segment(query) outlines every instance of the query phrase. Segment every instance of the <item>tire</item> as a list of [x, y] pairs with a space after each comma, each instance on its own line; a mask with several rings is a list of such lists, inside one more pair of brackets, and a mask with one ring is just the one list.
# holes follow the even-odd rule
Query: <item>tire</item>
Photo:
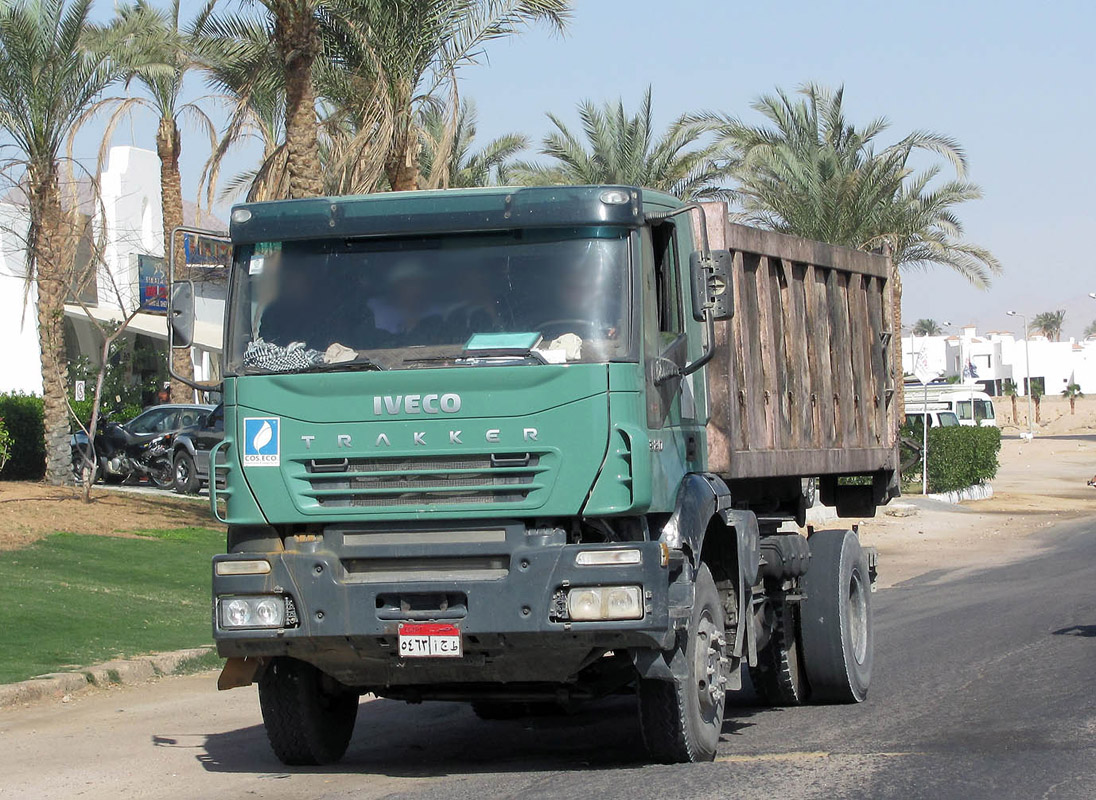
[[769, 643], [758, 653], [758, 665], [749, 669], [751, 681], [764, 703], [771, 706], [783, 707], [800, 705], [807, 701], [810, 692], [805, 670], [799, 626], [799, 613], [794, 605], [778, 599], [776, 603], [776, 618]]
[[868, 561], [854, 532], [828, 530], [817, 532], [809, 538], [811, 557], [809, 568], [800, 583], [804, 597], [800, 611], [800, 628], [804, 666], [813, 702], [856, 703], [866, 699], [872, 675], [874, 638], [872, 623], [870, 581]]
[[172, 462], [165, 457], [149, 464], [149, 479], [156, 488], [165, 489], [169, 489], [173, 487], [174, 481], [174, 473]]
[[275, 658], [259, 678], [259, 699], [267, 736], [276, 757], [287, 766], [333, 764], [342, 758], [352, 737], [359, 703], [358, 694], [340, 689], [315, 667], [304, 662], [288, 658]]
[[664, 764], [713, 761], [722, 730], [724, 713], [727, 660], [725, 656], [724, 609], [708, 566], [702, 564], [696, 576], [693, 608], [684, 642], [679, 641], [679, 648], [684, 647], [689, 674], [687, 678], [670, 681], [642, 679], [637, 682], [642, 737], [649, 755]]
[[85, 459], [84, 451], [80, 448], [73, 448], [72, 453], [72, 470], [74, 480], [77, 486], [83, 485], [86, 476], [90, 473], [90, 483], [93, 484], [97, 481], [100, 475], [99, 465], [96, 459], [93, 464], [89, 465]]
[[173, 480], [175, 492], [190, 495], [198, 493], [200, 486], [200, 482], [193, 457], [185, 450], [181, 450], [174, 456], [173, 469]]

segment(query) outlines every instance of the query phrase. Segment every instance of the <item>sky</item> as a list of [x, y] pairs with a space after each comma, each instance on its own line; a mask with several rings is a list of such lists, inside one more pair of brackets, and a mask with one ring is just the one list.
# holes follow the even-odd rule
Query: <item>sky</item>
[[[761, 122], [749, 105], [758, 95], [810, 81], [845, 88], [846, 113], [859, 126], [885, 115], [893, 126], [879, 140], [886, 145], [917, 128], [956, 137], [967, 152], [970, 178], [982, 187], [985, 197], [957, 208], [968, 240], [989, 248], [1004, 266], [989, 290], [978, 290], [944, 267], [904, 273], [904, 318], [907, 324], [925, 316], [958, 328], [972, 322], [980, 330], [1023, 330], [1007, 309], [1030, 315], [1061, 308], [1067, 312], [1063, 335], [1077, 337], [1096, 316], [1096, 250], [1089, 249], [1096, 218], [1096, 58], [1090, 39], [1096, 28], [1096, 1], [924, 0], [910, 4], [868, 0], [756, 3], [709, 0], [575, 0], [572, 23], [563, 37], [537, 27], [515, 38], [489, 43], [481, 63], [461, 69], [460, 93], [478, 104], [481, 141], [516, 130], [538, 141], [551, 127], [544, 112], [554, 112], [570, 124], [577, 123], [576, 104], [586, 97], [598, 102], [622, 98], [629, 109], [636, 108], [646, 86], [651, 85], [657, 122], [662, 128], [683, 112], [710, 109]], [[193, 130], [183, 149], [184, 193], [192, 199], [205, 154]], [[119, 128], [115, 143], [151, 146], [155, 125], [141, 120]], [[84, 139], [81, 151], [96, 152], [94, 129]], [[244, 150], [234, 168], [246, 168], [252, 157]], [[111, 4], [98, 0], [97, 15], [109, 14]], [[183, 0], [184, 14], [195, 12], [197, 1]]]

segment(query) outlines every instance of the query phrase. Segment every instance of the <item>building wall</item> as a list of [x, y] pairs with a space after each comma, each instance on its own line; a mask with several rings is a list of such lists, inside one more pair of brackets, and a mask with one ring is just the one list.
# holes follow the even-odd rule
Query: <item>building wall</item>
[[40, 394], [42, 387], [36, 315], [36, 292], [33, 284], [28, 285], [25, 252], [25, 238], [27, 227], [27, 217], [23, 208], [9, 204], [0, 204], [0, 341], [3, 351], [0, 361], [0, 391], [8, 392], [13, 391]]

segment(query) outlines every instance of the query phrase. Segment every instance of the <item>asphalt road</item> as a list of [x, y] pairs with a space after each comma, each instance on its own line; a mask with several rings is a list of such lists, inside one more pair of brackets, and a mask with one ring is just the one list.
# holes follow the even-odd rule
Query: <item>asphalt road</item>
[[957, 579], [941, 571], [876, 594], [876, 678], [865, 705], [772, 710], [753, 707], [748, 698], [730, 711], [716, 764], [664, 767], [643, 764], [633, 702], [619, 697], [571, 717], [488, 723], [479, 721], [463, 706], [444, 704], [409, 706], [382, 700], [362, 703], [355, 738], [344, 762], [335, 768], [287, 771], [269, 755], [253, 689], [217, 694], [208, 673], [79, 698], [71, 703], [0, 712], [0, 797], [375, 798], [593, 797], [750, 798], [1096, 798], [1096, 523], [1061, 525], [1041, 534], [1047, 547], [1035, 559]]

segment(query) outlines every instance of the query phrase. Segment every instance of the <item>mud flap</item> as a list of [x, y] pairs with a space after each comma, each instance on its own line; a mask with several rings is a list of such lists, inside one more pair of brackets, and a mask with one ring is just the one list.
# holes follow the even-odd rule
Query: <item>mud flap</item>
[[217, 687], [219, 691], [250, 686], [266, 663], [266, 659], [259, 657], [234, 657], [227, 660], [218, 678]]

